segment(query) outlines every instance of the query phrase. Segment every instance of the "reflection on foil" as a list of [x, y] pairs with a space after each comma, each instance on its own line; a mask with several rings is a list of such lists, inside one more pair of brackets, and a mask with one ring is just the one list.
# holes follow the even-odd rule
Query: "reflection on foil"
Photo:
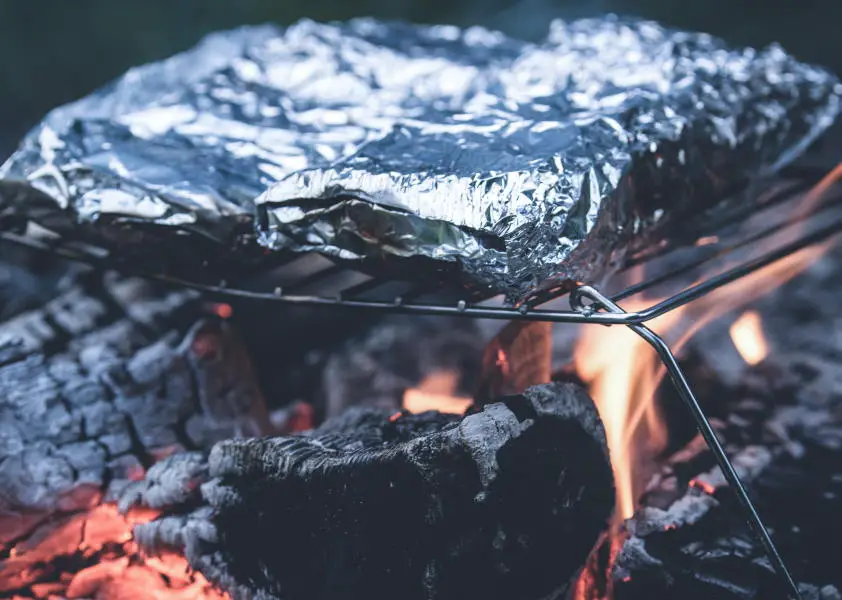
[[729, 50], [716, 38], [664, 29], [657, 24], [609, 18], [553, 23], [544, 42], [532, 45], [481, 28], [425, 27], [361, 20], [337, 26], [304, 21], [283, 31], [265, 26], [212, 35], [195, 49], [162, 62], [134, 69], [106, 89], [54, 112], [28, 136], [0, 173], [0, 214], [19, 210], [64, 229], [143, 254], [146, 246], [180, 236], [203, 241], [198, 251], [237, 261], [259, 255], [258, 243], [273, 250], [316, 251], [378, 269], [402, 265], [400, 259], [507, 293], [510, 301], [519, 302], [535, 291], [570, 281], [595, 281], [621, 259], [624, 251], [664, 233], [663, 226], [699, 213], [756, 176], [791, 161], [839, 112], [840, 85], [828, 72], [798, 63], [776, 46], [765, 50]]

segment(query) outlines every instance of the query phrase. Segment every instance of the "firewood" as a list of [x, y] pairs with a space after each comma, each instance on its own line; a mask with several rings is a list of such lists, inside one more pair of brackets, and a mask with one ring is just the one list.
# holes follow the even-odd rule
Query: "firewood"
[[181, 496], [182, 508], [170, 506], [171, 516], [136, 527], [136, 538], [151, 551], [173, 544], [183, 547], [192, 565], [238, 598], [330, 599], [341, 600], [384, 598], [425, 599], [478, 598], [515, 600], [561, 598], [610, 516], [614, 502], [613, 484], [603, 428], [592, 401], [580, 387], [569, 384], [547, 384], [485, 406], [481, 412], [463, 418], [433, 412], [416, 415], [394, 414], [373, 408], [355, 408], [303, 435], [220, 442], [210, 453], [207, 466], [208, 480], [198, 490], [187, 485], [201, 470], [195, 456], [185, 459], [172, 458], [149, 472], [155, 482], [129, 487], [120, 506], [124, 510], [139, 502], [158, 505], [160, 498]]
[[22, 312], [0, 324], [0, 595], [38, 583], [60, 566], [60, 557], [80, 552], [78, 545], [55, 546], [48, 560], [33, 542], [84, 523], [84, 518], [67, 521], [109, 500], [162, 456], [186, 449], [207, 448], [221, 438], [264, 433], [267, 420], [263, 400], [253, 380], [245, 353], [231, 327], [214, 320], [200, 320], [194, 293], [161, 290], [139, 280], [88, 273], [40, 308]]

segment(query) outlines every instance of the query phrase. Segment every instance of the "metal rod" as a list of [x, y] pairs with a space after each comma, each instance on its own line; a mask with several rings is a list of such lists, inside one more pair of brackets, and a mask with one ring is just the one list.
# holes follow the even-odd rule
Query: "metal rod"
[[[615, 302], [622, 300], [674, 279], [701, 267], [710, 262], [721, 259], [739, 250], [752, 245], [788, 228], [799, 226], [828, 209], [837, 208], [842, 200], [842, 195], [835, 195], [830, 200], [823, 202], [810, 212], [793, 217], [758, 231], [729, 245], [720, 248], [708, 255], [677, 267], [668, 270], [661, 274], [632, 285], [612, 295], [611, 299]], [[629, 267], [641, 264], [658, 258], [675, 250], [676, 246], [671, 246], [664, 251], [647, 256], [644, 261], [631, 261], [623, 267], [622, 271], [626, 271]], [[531, 306], [537, 306], [560, 297], [568, 293], [556, 291], [537, 296], [536, 301], [530, 302]], [[792, 191], [788, 188], [775, 195], [783, 200], [787, 198], [787, 193]], [[803, 182], [802, 185], [791, 186], [798, 189], [810, 187], [815, 184]], [[756, 208], [755, 213], [766, 208], [765, 204]], [[664, 301], [669, 302], [671, 298]]]
[[[780, 189], [771, 191], [765, 198], [752, 203], [744, 203], [733, 210], [728, 210], [709, 219], [704, 219], [704, 231], [698, 231], [699, 236], [705, 232], [714, 232], [727, 225], [741, 222], [750, 216], [758, 214], [794, 198], [796, 194], [807, 190], [815, 185], [821, 177], [827, 174], [826, 172], [818, 176], [814, 174], [810, 177], [806, 177], [800, 180], [783, 182]], [[673, 251], [680, 246], [669, 243], [652, 251], [645, 252], [638, 256], [629, 260], [623, 268], [626, 268], [649, 262]]]
[[278, 301], [282, 304], [309, 306], [318, 306], [373, 310], [403, 314], [442, 315], [501, 320], [519, 320], [568, 323], [628, 324], [638, 317], [637, 313], [620, 314], [600, 313], [585, 315], [569, 311], [555, 311], [543, 310], [521, 311], [508, 307], [488, 307], [471, 305], [463, 301], [452, 305], [434, 304], [420, 304], [358, 300], [348, 300], [315, 296], [291, 295], [273, 296], [267, 293], [198, 283], [160, 274], [138, 274], [168, 284], [191, 288], [214, 295], [264, 301]]
[[835, 208], [842, 202], [842, 195], [828, 202], [824, 202], [816, 211], [791, 218], [761, 230], [728, 246], [717, 250], [709, 255], [673, 269], [667, 270], [662, 274], [633, 285], [616, 294], [612, 295], [612, 300], [616, 302], [637, 294], [699, 268], [709, 263], [727, 256], [742, 248], [749, 246], [788, 228], [800, 225], [816, 216], [826, 209]]
[[795, 241], [767, 253], [757, 258], [714, 276], [638, 313], [633, 322], [640, 323], [648, 321], [686, 304], [714, 290], [770, 265], [788, 256], [842, 232], [842, 221], [836, 221], [831, 224], [821, 228]]
[[[629, 328], [639, 335], [653, 347], [663, 362], [675, 387], [694, 419], [697, 427], [716, 459], [718, 464], [737, 499], [750, 529], [761, 543], [771, 564], [785, 588], [790, 600], [801, 600], [801, 595], [783, 559], [777, 549], [750, 498], [739, 476], [731, 463], [710, 423], [694, 395], [691, 388], [672, 351], [663, 339], [645, 325], [639, 324], [629, 324]], [[572, 309], [589, 312], [595, 308], [584, 304], [583, 299], [589, 299], [595, 306], [614, 313], [623, 313], [623, 309], [594, 289], [588, 286], [583, 286], [572, 292], [570, 301]]]
[[[714, 290], [786, 257], [793, 253], [831, 237], [842, 230], [841, 219], [800, 239], [708, 279], [640, 312], [616, 313], [595, 311], [591, 313], [534, 309], [521, 311], [507, 307], [481, 307], [462, 302], [451, 305], [421, 304], [358, 300], [347, 300], [307, 295], [284, 295], [186, 280], [172, 275], [127, 269], [137, 275], [174, 285], [191, 288], [216, 296], [275, 302], [292, 305], [326, 306], [385, 311], [406, 314], [444, 315], [501, 320], [522, 320], [582, 324], [586, 323], [611, 324], [641, 324], [688, 303]], [[36, 239], [0, 231], [0, 238], [37, 250], [84, 262], [100, 268], [119, 268], [127, 266], [108, 259], [96, 259], [69, 247], [53, 246]]]
[[559, 323], [640, 324], [653, 319], [749, 274], [768, 266], [798, 251], [825, 240], [842, 231], [842, 220], [838, 220], [793, 242], [710, 278], [640, 312], [602, 312], [582, 313], [575, 311], [530, 310], [520, 311], [505, 307], [479, 307], [461, 303], [456, 305], [410, 304], [401, 304], [373, 301], [346, 300], [308, 296], [289, 296], [273, 297], [269, 294], [194, 283], [162, 275], [155, 276], [158, 280], [194, 288], [205, 292], [260, 300], [273, 299], [289, 304], [332, 306], [342, 306], [348, 308], [385, 310], [407, 314], [446, 315], [508, 320], [518, 319], [534, 321], [546, 321]]

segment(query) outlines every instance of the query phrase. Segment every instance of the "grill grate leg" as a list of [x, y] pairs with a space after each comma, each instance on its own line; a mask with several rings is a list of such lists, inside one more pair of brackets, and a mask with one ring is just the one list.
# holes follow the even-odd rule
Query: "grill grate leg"
[[[762, 544], [769, 560], [791, 600], [802, 600], [801, 595], [786, 565], [751, 500], [741, 480], [726, 454], [716, 434], [698, 402], [672, 351], [663, 339], [643, 324], [628, 324], [629, 328], [639, 335], [655, 349], [666, 368], [671, 380], [694, 419], [697, 427], [716, 459], [718, 464], [737, 499], [743, 512], [743, 516], [753, 533]], [[613, 313], [625, 313], [623, 309], [590, 286], [581, 286], [571, 294], [570, 302], [573, 309], [582, 312], [592, 311], [597, 307]]]

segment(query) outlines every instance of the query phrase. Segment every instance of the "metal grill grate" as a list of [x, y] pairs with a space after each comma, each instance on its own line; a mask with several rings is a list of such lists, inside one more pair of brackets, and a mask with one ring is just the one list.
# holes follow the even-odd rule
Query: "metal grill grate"
[[[315, 254], [283, 256], [271, 269], [236, 280], [214, 280], [201, 275], [188, 279], [176, 273], [147, 271], [138, 264], [89, 245], [39, 232], [34, 235], [0, 231], [0, 239], [102, 268], [109, 268], [134, 273], [173, 284], [194, 288], [217, 297], [245, 298], [289, 305], [331, 306], [415, 314], [450, 315], [508, 320], [522, 319], [572, 323], [626, 324], [645, 322], [800, 250], [829, 239], [842, 230], [842, 189], [832, 190], [808, 210], [799, 212], [792, 207], [827, 173], [814, 168], [796, 178], [777, 183], [757, 201], [726, 210], [706, 221], [706, 231], [715, 231], [717, 235], [698, 236], [695, 246], [663, 245], [631, 257], [615, 279], [601, 286], [614, 303], [657, 290], [661, 300], [640, 312], [620, 314], [557, 308], [568, 290], [544, 293], [527, 306], [509, 307], [487, 290], [466, 291], [455, 287], [373, 277]], [[617, 287], [634, 268], [644, 273], [636, 282]]]

